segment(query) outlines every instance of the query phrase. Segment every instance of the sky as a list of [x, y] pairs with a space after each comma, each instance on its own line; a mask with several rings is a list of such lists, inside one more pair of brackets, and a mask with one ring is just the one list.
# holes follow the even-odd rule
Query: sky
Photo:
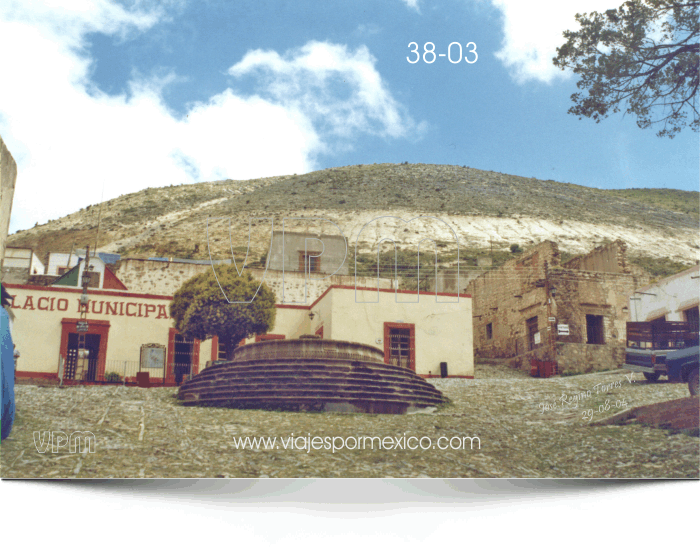
[[338, 166], [401, 162], [456, 165], [601, 188], [662, 187], [698, 191], [700, 152], [698, 134], [687, 129], [673, 139], [658, 138], [655, 130], [639, 130], [634, 118], [617, 113], [599, 124], [567, 114], [577, 79], [551, 64], [564, 30], [577, 28], [574, 14], [617, 7], [616, 0], [354, 0], [350, 1], [196, 0], [1, 0], [0, 11], [0, 134], [19, 166], [10, 232], [30, 228], [95, 203], [146, 188], [227, 179], [244, 179], [302, 173]]

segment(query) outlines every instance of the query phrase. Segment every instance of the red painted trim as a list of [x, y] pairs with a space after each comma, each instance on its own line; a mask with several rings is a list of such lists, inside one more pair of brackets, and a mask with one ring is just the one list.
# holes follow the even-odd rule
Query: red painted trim
[[[397, 293], [417, 295], [417, 292], [408, 290], [399, 290], [383, 288], [358, 287], [345, 285], [331, 285], [307, 308], [310, 309], [316, 306], [326, 295], [331, 289], [342, 289], [364, 291], [377, 291], [387, 293]], [[439, 292], [436, 294], [433, 292], [422, 292], [421, 295], [433, 295], [453, 297], [458, 297], [471, 298], [471, 294], [456, 294]]]
[[324, 334], [324, 328], [322, 324], [316, 331], [315, 334], [320, 336], [323, 340]]
[[415, 324], [411, 323], [400, 323], [384, 322], [384, 361], [386, 364], [390, 364], [390, 331], [392, 328], [405, 329], [409, 329], [409, 359], [412, 366], [411, 370], [415, 372], [416, 368], [415, 351]]
[[[99, 357], [97, 365], [97, 370], [95, 374], [96, 379], [104, 379], [110, 322], [105, 320], [88, 320], [88, 330], [87, 334], [93, 334], [100, 335], [99, 351]], [[77, 333], [76, 324], [81, 319], [75, 318], [63, 318], [61, 321], [62, 329], [59, 354], [66, 361], [68, 342], [70, 333]], [[80, 380], [73, 380], [77, 382]]]
[[[23, 371], [16, 371], [17, 378], [30, 379], [39, 379], [56, 381], [58, 384], [58, 373]], [[79, 382], [72, 380], [64, 380], [64, 385], [112, 385], [116, 383], [95, 381], [97, 382]], [[151, 387], [174, 387], [177, 385], [173, 382], [167, 382], [163, 384], [163, 378], [150, 378]], [[136, 386], [136, 377], [126, 377], [126, 386]]]
[[[179, 334], [179, 331], [175, 328], [171, 327], [169, 328], [168, 337], [166, 379], [166, 384], [171, 383], [175, 386], [174, 367], [174, 355], [175, 335]], [[196, 375], [199, 371], [200, 340], [195, 338], [193, 342], [192, 355], [192, 375]]]
[[[167, 300], [172, 301], [173, 296], [168, 296], [152, 294], [145, 294], [125, 292], [90, 289], [88, 293], [91, 295], [102, 295], [118, 297], [125, 297]], [[67, 293], [82, 293], [82, 289], [62, 287], [64, 288], [42, 286], [4, 283], [2, 284], [7, 288], [50, 292]]]
[[20, 378], [37, 379], [41, 379], [54, 380], [58, 381], [58, 373], [44, 372], [22, 371], [17, 370], [16, 373], [16, 377]]
[[[106, 320], [87, 319], [89, 326], [97, 326], [110, 328], [110, 321]], [[81, 319], [77, 318], [62, 318], [61, 321], [62, 324], [75, 324]], [[87, 332], [90, 333], [92, 332]]]
[[286, 336], [282, 334], [264, 334], [262, 335], [256, 335], [255, 337], [255, 341], [256, 343], [261, 341], [270, 340], [280, 340], [285, 339]]
[[104, 277], [102, 285], [103, 289], [128, 290], [128, 289], [118, 277], [106, 266], [104, 268]]
[[174, 340], [175, 336], [178, 332], [175, 328], [169, 327], [168, 338], [167, 357], [166, 361], [167, 365], [165, 376], [167, 382], [174, 382], [174, 363], [173, 365], [174, 357]]
[[210, 360], [213, 361], [218, 360], [219, 348], [219, 340], [218, 336], [213, 336], [212, 340], [211, 351], [211, 356]]

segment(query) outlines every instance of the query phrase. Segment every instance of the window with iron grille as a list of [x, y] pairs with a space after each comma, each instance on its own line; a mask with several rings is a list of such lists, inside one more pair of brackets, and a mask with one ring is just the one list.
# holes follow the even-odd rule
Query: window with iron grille
[[410, 369], [415, 371], [415, 325], [402, 323], [384, 323], [384, 340], [385, 362]]
[[489, 340], [493, 338], [493, 328], [492, 323], [488, 323], [486, 326], [486, 339]]

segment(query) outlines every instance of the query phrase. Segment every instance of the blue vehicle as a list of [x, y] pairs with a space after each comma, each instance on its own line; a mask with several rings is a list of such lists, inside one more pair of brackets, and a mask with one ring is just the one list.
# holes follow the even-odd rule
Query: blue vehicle
[[698, 396], [699, 388], [699, 378], [700, 346], [695, 346], [667, 353], [665, 361], [667, 375], [670, 382], [679, 383], [688, 383], [689, 391], [692, 396]]
[[[698, 361], [698, 324], [689, 322], [661, 321], [652, 322], [627, 322], [627, 346], [625, 356], [625, 362], [620, 368], [642, 373], [648, 381], [655, 382], [663, 375], [668, 376], [670, 382], [686, 382], [692, 371], [692, 363], [694, 363], [696, 372]], [[668, 358], [681, 362], [674, 362], [674, 373], [672, 378], [669, 372]]]

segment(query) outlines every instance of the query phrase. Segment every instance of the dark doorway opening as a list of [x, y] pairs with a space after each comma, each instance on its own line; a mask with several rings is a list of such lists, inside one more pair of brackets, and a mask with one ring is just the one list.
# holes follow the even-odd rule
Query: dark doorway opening
[[[85, 334], [85, 349], [88, 350], [87, 370], [83, 371], [82, 379], [76, 381], [97, 381], [97, 370], [99, 355], [100, 340], [101, 336], [98, 334]], [[64, 375], [64, 379], [71, 380], [75, 379], [78, 362], [78, 351], [79, 339], [77, 333], [68, 333], [68, 339]]]
[[193, 350], [194, 340], [188, 339], [177, 333], [174, 338], [174, 358], [173, 362], [175, 381], [178, 385], [182, 382], [185, 377], [190, 375], [193, 356]]
[[535, 340], [535, 334], [538, 333], [538, 317], [534, 316], [526, 320], [526, 326], [528, 341], [528, 350], [533, 350], [537, 344]]
[[603, 315], [586, 315], [587, 335], [587, 344], [604, 344], [604, 332]]

